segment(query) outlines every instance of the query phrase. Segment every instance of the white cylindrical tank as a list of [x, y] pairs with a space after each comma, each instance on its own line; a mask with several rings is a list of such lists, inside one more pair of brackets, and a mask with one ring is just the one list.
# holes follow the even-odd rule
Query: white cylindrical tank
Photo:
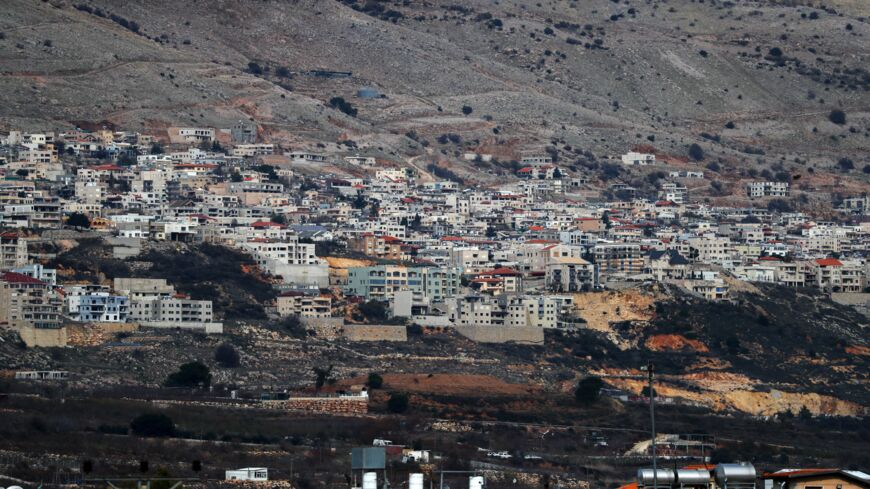
[[718, 464], [714, 471], [715, 479], [719, 487], [727, 488], [729, 484], [754, 483], [756, 478], [756, 472], [754, 466], [748, 463], [732, 463], [728, 464]]
[[705, 487], [710, 484], [711, 476], [709, 471], [704, 469], [678, 469], [676, 472], [677, 484], [681, 487], [687, 487], [691, 486], [696, 487]]
[[377, 472], [365, 472], [363, 475], [362, 489], [377, 489]]
[[421, 473], [411, 473], [409, 477], [409, 489], [424, 489], [424, 475]]
[[469, 489], [483, 489], [484, 485], [484, 477], [480, 476], [473, 476], [469, 478]]

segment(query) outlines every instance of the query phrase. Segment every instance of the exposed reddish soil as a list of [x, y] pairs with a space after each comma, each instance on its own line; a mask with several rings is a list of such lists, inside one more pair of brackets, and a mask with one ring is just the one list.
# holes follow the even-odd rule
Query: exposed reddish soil
[[697, 340], [692, 340], [680, 335], [672, 334], [661, 334], [652, 336], [646, 340], [645, 344], [648, 349], [655, 351], [674, 351], [691, 350], [697, 352], [701, 352], [705, 353], [709, 351], [706, 345]]

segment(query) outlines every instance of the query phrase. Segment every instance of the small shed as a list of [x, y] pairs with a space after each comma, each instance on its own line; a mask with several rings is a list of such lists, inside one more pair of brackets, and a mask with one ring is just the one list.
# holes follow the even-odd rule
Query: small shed
[[233, 470], [227, 470], [225, 474], [225, 480], [254, 481], [268, 481], [268, 468], [252, 467], [248, 468], [244, 468]]

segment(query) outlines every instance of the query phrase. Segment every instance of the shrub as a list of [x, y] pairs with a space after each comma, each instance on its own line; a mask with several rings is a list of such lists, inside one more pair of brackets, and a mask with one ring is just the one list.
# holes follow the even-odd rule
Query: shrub
[[77, 212], [72, 212], [68, 217], [66, 222], [67, 226], [79, 228], [90, 228], [91, 223], [87, 215]]
[[721, 168], [720, 167], [718, 163], [714, 162], [711, 162], [706, 165], [706, 168], [714, 172], [719, 172]]
[[357, 306], [359, 311], [369, 322], [381, 322], [387, 320], [387, 309], [384, 303], [376, 300], [370, 300]]
[[790, 212], [793, 210], [791, 204], [786, 200], [776, 198], [769, 201], [767, 207], [769, 211], [782, 213], [785, 212]]
[[196, 387], [198, 386], [209, 387], [212, 377], [207, 366], [198, 361], [194, 361], [181, 365], [178, 372], [173, 373], [168, 376], [165, 383], [166, 387]]
[[692, 159], [696, 161], [700, 161], [704, 159], [705, 155], [703, 150], [696, 142], [689, 146], [688, 154]]
[[835, 124], [842, 125], [846, 123], [846, 115], [844, 111], [837, 109], [835, 109], [830, 112], [828, 119]]
[[240, 366], [240, 357], [236, 349], [230, 343], [224, 343], [219, 345], [215, 351], [214, 358], [218, 364], [225, 368], [235, 368]]
[[473, 112], [473, 108], [469, 106], [466, 105], [462, 107], [462, 113], [465, 115], [469, 115]]
[[399, 414], [407, 411], [409, 406], [409, 399], [407, 394], [401, 393], [393, 393], [387, 403], [388, 411]]
[[358, 112], [356, 108], [352, 104], [341, 97], [334, 97], [330, 99], [329, 104], [331, 107], [336, 109], [352, 117], [356, 117]]
[[281, 320], [278, 324], [279, 329], [295, 339], [303, 339], [307, 336], [307, 332], [298, 315], [291, 315]]
[[852, 171], [855, 167], [853, 162], [850, 158], [844, 157], [839, 160], [837, 164], [840, 169], [845, 172]]
[[380, 374], [375, 373], [371, 373], [368, 375], [367, 386], [371, 389], [380, 389], [383, 384], [383, 379]]
[[133, 433], [138, 436], [149, 437], [161, 437], [172, 436], [175, 432], [174, 422], [169, 417], [164, 414], [156, 413], [147, 413], [138, 416], [131, 421], [130, 426]]
[[248, 65], [248, 72], [256, 76], [259, 76], [263, 74], [263, 70], [262, 68], [258, 63], [254, 62], [249, 62]]
[[582, 404], [591, 404], [596, 402], [600, 397], [600, 392], [605, 383], [598, 377], [591, 376], [583, 379], [579, 382], [575, 391], [575, 399]]

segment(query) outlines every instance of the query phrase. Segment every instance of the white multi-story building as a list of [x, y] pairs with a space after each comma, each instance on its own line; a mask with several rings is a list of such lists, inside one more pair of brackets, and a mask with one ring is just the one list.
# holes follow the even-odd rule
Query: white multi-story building
[[93, 285], [65, 287], [66, 296], [64, 300], [67, 315], [73, 320], [83, 322], [127, 322], [129, 310], [129, 300], [127, 296], [112, 295], [107, 286]]
[[621, 156], [621, 160], [624, 165], [635, 166], [642, 166], [653, 165], [657, 162], [654, 154], [641, 153], [637, 152], [629, 152]]
[[785, 197], [789, 196], [790, 184], [786, 182], [763, 181], [765, 182], [752, 182], [747, 185], [747, 191], [749, 196], [753, 198], [766, 197]]

